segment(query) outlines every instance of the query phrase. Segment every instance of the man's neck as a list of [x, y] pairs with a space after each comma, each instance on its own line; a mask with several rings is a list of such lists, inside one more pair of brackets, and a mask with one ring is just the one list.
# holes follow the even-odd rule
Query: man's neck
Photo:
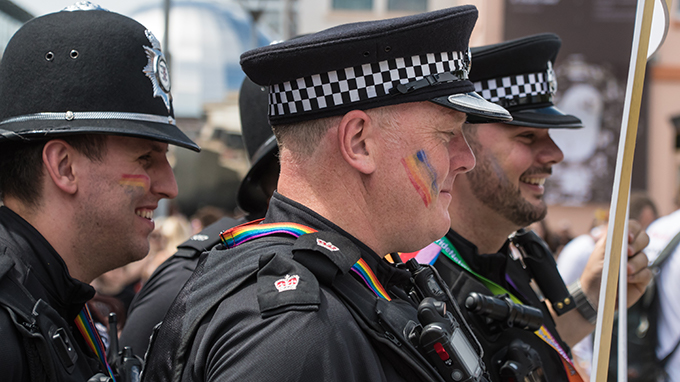
[[495, 211], [480, 202], [472, 195], [466, 195], [456, 194], [451, 203], [449, 209], [451, 220], [451, 228], [464, 238], [476, 246], [480, 254], [496, 253], [505, 243], [509, 235], [520, 228], [514, 225], [506, 219], [502, 217]]
[[25, 220], [45, 238], [63, 260], [66, 266], [70, 276], [85, 283], [89, 283], [94, 277], [82, 267], [84, 263], [77, 258], [73, 249], [79, 246], [73, 242], [76, 238], [66, 233], [75, 231], [64, 228], [71, 226], [68, 221], [66, 216], [63, 212], [58, 211], [52, 207], [63, 203], [54, 203], [50, 205], [42, 204], [34, 207], [28, 206], [16, 198], [6, 197], [4, 201], [6, 207], [10, 209]]
[[[364, 196], [362, 192], [351, 190], [361, 190], [359, 181], [352, 177], [350, 173], [344, 172], [338, 166], [332, 167], [328, 170], [314, 172], [310, 171], [303, 172], [303, 166], [290, 166], [283, 160], [277, 189], [278, 193], [307, 207], [342, 229], [373, 250], [380, 256], [387, 255], [375, 234], [374, 226], [370, 223], [372, 216], [367, 216], [366, 211], [371, 210], [366, 205]], [[342, 184], [332, 180], [334, 179], [343, 179]], [[309, 171], [309, 166], [304, 169]]]
[[477, 247], [480, 254], [488, 254], [498, 252], [512, 232], [507, 233], [496, 230], [483, 222], [461, 221], [452, 222], [452, 229], [465, 239], [472, 243]]

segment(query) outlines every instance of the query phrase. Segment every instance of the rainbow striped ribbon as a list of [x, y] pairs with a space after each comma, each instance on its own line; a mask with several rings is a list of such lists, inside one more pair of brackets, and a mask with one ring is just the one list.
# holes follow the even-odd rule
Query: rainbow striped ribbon
[[[314, 229], [297, 223], [277, 223], [259, 224], [263, 219], [246, 223], [225, 231], [220, 234], [221, 242], [228, 248], [233, 248], [246, 242], [257, 238], [274, 234], [287, 234], [296, 237], [309, 233], [318, 232]], [[360, 259], [352, 266], [351, 270], [358, 274], [371, 290], [379, 297], [391, 301], [388, 294], [364, 259]]]
[[358, 274], [364, 281], [368, 286], [377, 296], [385, 299], [391, 302], [391, 299], [388, 294], [364, 259], [360, 259], [352, 266], [351, 270]]
[[296, 237], [309, 233], [316, 232], [316, 230], [300, 224], [292, 223], [280, 223], [258, 224], [262, 219], [243, 224], [221, 233], [220, 236], [223, 244], [228, 248], [233, 248], [246, 242], [257, 238], [274, 234], [288, 234]]
[[86, 304], [76, 318], [75, 321], [76, 326], [85, 340], [91, 351], [96, 355], [103, 367], [108, 373], [112, 381], [115, 382], [116, 380], [111, 368], [106, 359], [106, 354], [104, 346], [92, 319], [88, 306]]

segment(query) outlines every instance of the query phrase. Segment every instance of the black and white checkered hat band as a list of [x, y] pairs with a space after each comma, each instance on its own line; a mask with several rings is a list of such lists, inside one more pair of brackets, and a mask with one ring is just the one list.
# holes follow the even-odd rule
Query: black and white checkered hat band
[[469, 52], [441, 52], [414, 56], [406, 58], [400, 58], [362, 65], [310, 76], [271, 86], [269, 98], [270, 116], [292, 115], [298, 113], [320, 110], [367, 100], [386, 95], [397, 85], [422, 79], [426, 76], [449, 72], [462, 72], [461, 80], [466, 79], [469, 72]]
[[551, 85], [549, 73], [536, 73], [517, 75], [474, 82], [475, 91], [488, 101], [496, 103], [502, 106], [510, 106], [527, 103], [550, 102], [555, 91], [555, 85]]

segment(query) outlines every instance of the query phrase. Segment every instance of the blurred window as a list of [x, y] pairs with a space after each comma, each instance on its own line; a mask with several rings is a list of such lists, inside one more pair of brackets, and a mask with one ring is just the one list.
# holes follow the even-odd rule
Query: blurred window
[[388, 11], [410, 11], [423, 12], [427, 11], [427, 0], [388, 0]]
[[332, 5], [334, 9], [360, 10], [369, 10], [373, 9], [373, 0], [333, 0]]

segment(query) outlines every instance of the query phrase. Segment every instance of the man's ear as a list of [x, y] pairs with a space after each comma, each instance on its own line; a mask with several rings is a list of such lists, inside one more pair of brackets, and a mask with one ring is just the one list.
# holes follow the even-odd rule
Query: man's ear
[[76, 151], [69, 144], [62, 140], [58, 139], [54, 139], [46, 143], [43, 149], [42, 155], [43, 163], [46, 169], [47, 174], [50, 178], [56, 187], [69, 194], [74, 194], [77, 190], [77, 178], [74, 169], [74, 164], [76, 157]]
[[359, 110], [354, 110], [345, 114], [340, 122], [338, 130], [338, 140], [341, 152], [346, 162], [359, 171], [365, 174], [370, 174], [374, 172], [376, 167], [375, 159], [375, 129], [378, 128], [376, 121], [363, 111]]

